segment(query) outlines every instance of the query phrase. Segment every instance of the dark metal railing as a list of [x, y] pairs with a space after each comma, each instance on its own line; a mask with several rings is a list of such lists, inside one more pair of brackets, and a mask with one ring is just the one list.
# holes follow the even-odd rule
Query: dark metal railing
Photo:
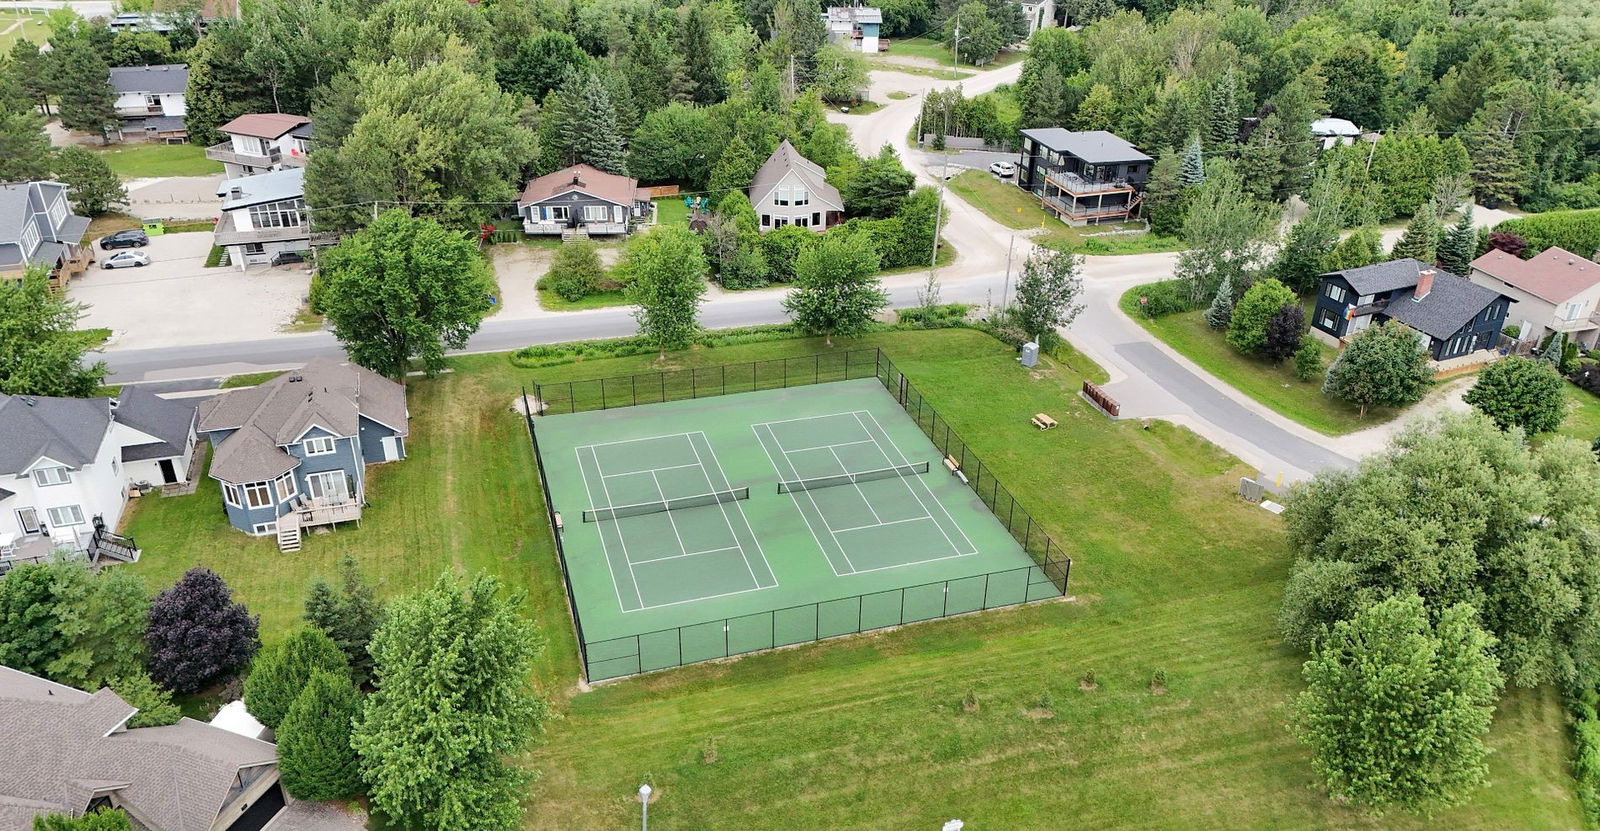
[[[1068, 593], [1072, 560], [1053, 541], [880, 348], [712, 367], [535, 386], [538, 403], [524, 399], [527, 425], [576, 630], [584, 673], [588, 681], [599, 681], [884, 628], [1064, 596]], [[533, 413], [586, 411], [875, 376], [930, 440], [961, 473], [962, 480], [1002, 524], [1033, 561], [1034, 565], [890, 590], [855, 595], [592, 642], [584, 637], [549, 487], [539, 449]]]

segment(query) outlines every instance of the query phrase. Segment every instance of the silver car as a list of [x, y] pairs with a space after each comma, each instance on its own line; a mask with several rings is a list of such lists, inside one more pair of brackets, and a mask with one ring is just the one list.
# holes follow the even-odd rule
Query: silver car
[[990, 171], [997, 176], [1003, 178], [1008, 178], [1014, 175], [1016, 171], [1015, 165], [1008, 161], [999, 161], [990, 165]]
[[142, 267], [148, 265], [150, 261], [148, 254], [138, 250], [123, 250], [106, 257], [100, 261], [100, 268], [109, 269], [129, 267]]

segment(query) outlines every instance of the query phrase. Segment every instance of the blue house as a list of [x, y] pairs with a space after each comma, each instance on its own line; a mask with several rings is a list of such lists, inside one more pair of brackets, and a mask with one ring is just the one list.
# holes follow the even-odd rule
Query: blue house
[[1311, 333], [1337, 347], [1366, 326], [1395, 320], [1416, 331], [1435, 364], [1462, 358], [1496, 347], [1514, 298], [1411, 258], [1406, 258], [1322, 275], [1311, 323]]
[[203, 403], [199, 410], [199, 429], [215, 446], [209, 474], [221, 484], [225, 512], [232, 527], [256, 536], [276, 535], [281, 551], [299, 550], [302, 528], [359, 520], [365, 503], [366, 465], [405, 459], [408, 418], [404, 387], [364, 368], [320, 358], [255, 387], [231, 391]]

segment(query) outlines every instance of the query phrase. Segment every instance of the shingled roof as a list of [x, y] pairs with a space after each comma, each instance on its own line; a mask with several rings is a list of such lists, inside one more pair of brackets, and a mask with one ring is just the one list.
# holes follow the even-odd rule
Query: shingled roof
[[1526, 260], [1493, 248], [1471, 263], [1473, 268], [1502, 282], [1553, 304], [1563, 303], [1600, 282], [1600, 265], [1559, 247], [1552, 247]]
[[195, 404], [186, 401], [164, 399], [136, 384], [123, 388], [113, 418], [118, 422], [159, 440], [153, 443], [123, 446], [121, 453], [123, 462], [165, 458], [183, 455], [197, 418]]
[[245, 483], [269, 480], [295, 467], [299, 462], [281, 447], [296, 441], [315, 425], [340, 436], [357, 436], [361, 416], [389, 427], [402, 436], [408, 434], [404, 387], [364, 368], [319, 357], [298, 370], [284, 373], [258, 386], [229, 392], [206, 401], [199, 409], [200, 431], [235, 430], [217, 445], [210, 468], [211, 477], [227, 482]]
[[51, 812], [80, 813], [97, 793], [116, 791], [119, 799], [158, 828], [174, 831], [207, 831], [217, 821], [240, 769], [277, 763], [275, 745], [245, 737], [186, 718], [170, 726], [126, 729], [126, 722], [137, 710], [107, 688], [91, 694], [6, 667], [0, 667], [0, 770], [0, 829], [26, 829], [33, 815]]
[[587, 164], [579, 164], [530, 180], [527, 184], [519, 200], [519, 208], [546, 201], [552, 197], [572, 192], [584, 193], [631, 209], [634, 203], [642, 198], [639, 194], [637, 180], [597, 169]]
[[788, 140], [783, 140], [758, 170], [753, 179], [749, 191], [749, 197], [752, 204], [763, 204], [771, 192], [788, 174], [793, 173], [806, 187], [811, 198], [843, 211], [842, 198], [837, 189], [827, 183], [824, 169], [801, 155]]
[[90, 399], [0, 395], [0, 474], [20, 474], [41, 457], [47, 457], [73, 468], [79, 468], [94, 460], [104, 439], [112, 417], [109, 401], [104, 398]]

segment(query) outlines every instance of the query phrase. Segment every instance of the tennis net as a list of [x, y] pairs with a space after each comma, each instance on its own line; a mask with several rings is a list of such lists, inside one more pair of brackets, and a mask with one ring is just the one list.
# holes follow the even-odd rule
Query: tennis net
[[914, 475], [928, 472], [930, 465], [925, 461], [920, 463], [901, 465], [879, 469], [798, 480], [780, 481], [778, 487], [778, 493], [790, 493], [844, 485], [853, 485], [861, 482]]
[[582, 522], [594, 522], [650, 514], [749, 499], [749, 487], [741, 487], [734, 489], [636, 504], [589, 509], [582, 512]]

